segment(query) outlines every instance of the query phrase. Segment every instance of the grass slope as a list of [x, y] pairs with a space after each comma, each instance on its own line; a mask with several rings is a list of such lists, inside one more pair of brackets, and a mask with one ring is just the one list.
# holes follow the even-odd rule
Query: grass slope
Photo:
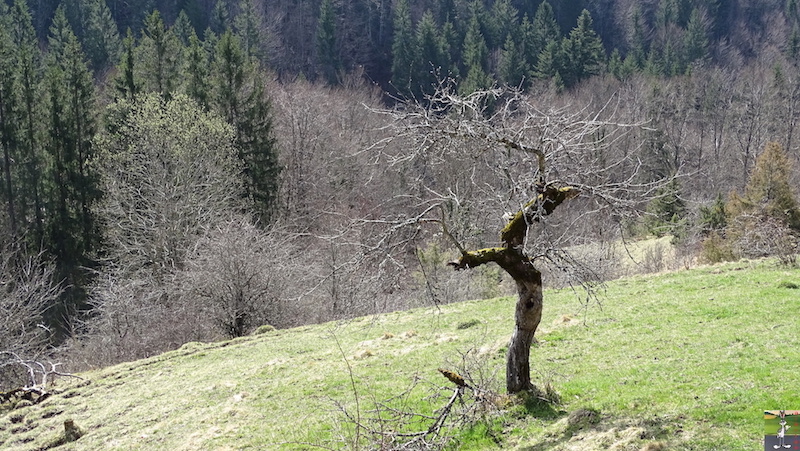
[[[511, 410], [488, 431], [480, 428], [462, 433], [460, 448], [484, 449], [501, 439], [500, 448], [530, 450], [607, 449], [760, 450], [764, 432], [763, 409], [799, 409], [800, 364], [800, 290], [790, 287], [800, 283], [800, 270], [781, 268], [766, 262], [732, 264], [610, 282], [600, 307], [585, 309], [570, 290], [545, 292], [545, 314], [531, 361], [538, 382], [551, 381], [563, 402], [550, 412], [535, 414]], [[58, 443], [65, 419], [72, 419], [86, 434], [56, 449], [91, 450], [307, 449], [317, 444], [333, 447], [346, 431], [333, 400], [355, 408], [349, 368], [356, 384], [361, 408], [400, 393], [416, 378], [447, 386], [436, 370], [471, 348], [486, 359], [486, 366], [503, 378], [505, 345], [512, 329], [513, 299], [502, 298], [461, 303], [285, 330], [214, 344], [190, 343], [171, 353], [82, 374], [86, 382], [63, 381], [54, 395], [40, 404], [0, 413], [0, 449], [43, 450]], [[568, 415], [581, 409], [600, 412], [592, 423], [578, 428], [569, 425]]]

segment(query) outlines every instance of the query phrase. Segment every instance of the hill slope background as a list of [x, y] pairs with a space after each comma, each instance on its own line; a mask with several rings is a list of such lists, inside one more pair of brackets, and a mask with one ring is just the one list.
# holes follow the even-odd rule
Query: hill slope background
[[[530, 361], [538, 384], [550, 384], [560, 394], [560, 405], [526, 407], [508, 398], [481, 422], [452, 431], [459, 449], [644, 449], [713, 450], [760, 449], [764, 434], [763, 409], [797, 409], [799, 342], [795, 327], [800, 310], [800, 269], [777, 266], [773, 261], [746, 261], [653, 276], [632, 277], [609, 283], [599, 305], [586, 305], [570, 290], [546, 291], [544, 317]], [[436, 370], [440, 367], [469, 371], [487, 387], [502, 387], [505, 346], [513, 326], [513, 299], [499, 298], [412, 310], [266, 333], [213, 344], [189, 343], [174, 352], [81, 374], [83, 381], [61, 380], [52, 396], [43, 403], [0, 413], [0, 448], [26, 450], [47, 449], [60, 441], [64, 420], [71, 419], [85, 432], [81, 438], [57, 449], [83, 450], [306, 449], [344, 447], [356, 438], [341, 408], [366, 418], [378, 402], [399, 396], [403, 408], [430, 413], [441, 407], [452, 389]], [[576, 412], [593, 412], [592, 420], [576, 425], [568, 419]]]

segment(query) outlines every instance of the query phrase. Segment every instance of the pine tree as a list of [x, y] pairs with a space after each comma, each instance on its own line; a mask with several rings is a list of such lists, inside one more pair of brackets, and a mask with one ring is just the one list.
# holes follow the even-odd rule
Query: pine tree
[[239, 4], [239, 12], [234, 19], [233, 24], [236, 35], [239, 37], [246, 56], [250, 59], [266, 65], [267, 56], [264, 50], [263, 21], [252, 0], [241, 0]]
[[126, 38], [123, 39], [122, 44], [123, 51], [121, 60], [117, 69], [118, 74], [114, 82], [115, 89], [119, 96], [131, 100], [141, 91], [141, 83], [138, 78], [137, 73], [137, 67], [135, 51], [135, 41], [131, 29], [128, 28]]
[[209, 66], [210, 60], [209, 55], [203, 44], [192, 30], [189, 37], [189, 45], [186, 51], [185, 87], [185, 91], [187, 95], [198, 103], [203, 109], [208, 110], [210, 106], [211, 94], [211, 86], [208, 78], [210, 74]]
[[520, 32], [519, 13], [517, 9], [512, 6], [510, 0], [499, 0], [494, 2], [487, 20], [488, 26], [487, 46], [490, 48], [501, 48], [506, 42], [509, 34], [515, 41], [519, 39]]
[[55, 256], [62, 273], [74, 288], [82, 285], [81, 268], [86, 267], [98, 241], [92, 206], [99, 196], [98, 179], [89, 163], [94, 155], [92, 140], [95, 132], [94, 109], [94, 90], [91, 73], [88, 68], [79, 42], [68, 23], [63, 8], [58, 8], [51, 27], [46, 65], [45, 87], [48, 118], [45, 137], [49, 163], [46, 171], [47, 187], [47, 245]]
[[214, 102], [219, 112], [236, 130], [236, 145], [244, 171], [246, 195], [254, 207], [254, 216], [264, 225], [271, 220], [276, 209], [278, 184], [280, 169], [277, 157], [277, 143], [273, 134], [271, 106], [264, 90], [264, 83], [252, 62], [248, 61], [239, 39], [229, 31], [220, 37], [215, 49], [213, 65]]
[[17, 135], [18, 163], [21, 169], [17, 210], [17, 218], [25, 220], [26, 237], [33, 249], [38, 249], [44, 236], [44, 201], [42, 195], [42, 175], [44, 167], [40, 135], [40, 116], [41, 112], [40, 97], [41, 63], [37, 40], [28, 8], [23, 0], [16, 0], [10, 11], [10, 29], [13, 43], [15, 47], [14, 58], [18, 110]]
[[412, 97], [416, 94], [412, 88], [413, 84], [412, 76], [417, 72], [414, 63], [418, 51], [412, 25], [410, 9], [407, 0], [398, 0], [395, 6], [394, 13], [394, 37], [392, 45], [392, 84], [399, 94], [405, 96]]
[[602, 65], [605, 61], [605, 52], [601, 40], [592, 27], [592, 19], [589, 11], [583, 10], [576, 26], [570, 33], [569, 38], [563, 41], [563, 50], [566, 61], [566, 68], [561, 74], [564, 78], [566, 85], [571, 86], [581, 80], [600, 73]]
[[336, 17], [336, 12], [332, 0], [323, 0], [321, 4], [319, 18], [317, 23], [316, 42], [316, 47], [317, 63], [323, 77], [329, 85], [336, 85], [339, 81], [339, 76], [342, 69], [341, 61], [337, 44]]
[[530, 51], [535, 53], [536, 57], [551, 42], [556, 41], [560, 41], [561, 37], [560, 29], [555, 17], [553, 9], [549, 2], [545, 0], [538, 7], [532, 23], [532, 34], [531, 38], [532, 48]]
[[708, 55], [708, 30], [701, 12], [699, 9], [695, 8], [692, 12], [688, 23], [684, 40], [685, 58], [687, 64], [691, 64], [704, 61]]
[[222, 34], [230, 29], [230, 15], [227, 6], [223, 0], [218, 0], [214, 5], [210, 20], [209, 29], [217, 35]]
[[181, 46], [186, 47], [190, 46], [190, 38], [193, 33], [196, 37], [196, 31], [191, 22], [185, 10], [181, 10], [175, 22], [172, 27], [172, 31], [178, 40]]
[[415, 82], [423, 95], [430, 95], [434, 93], [440, 81], [448, 76], [450, 66], [449, 53], [446, 49], [446, 43], [439, 33], [433, 14], [427, 10], [423, 15], [417, 27], [416, 40], [419, 46], [418, 59], [413, 65], [419, 69], [415, 77]]
[[464, 40], [462, 54], [464, 69], [466, 75], [459, 85], [459, 92], [463, 94], [469, 94], [476, 91], [489, 88], [493, 82], [487, 71], [488, 48], [481, 32], [477, 14], [473, 15], [470, 21]]
[[498, 65], [498, 74], [500, 81], [509, 86], [513, 87], [524, 88], [527, 83], [526, 77], [529, 70], [525, 61], [522, 57], [522, 52], [520, 52], [511, 34], [509, 34], [501, 51], [500, 58]]
[[[17, 208], [18, 186], [17, 177], [18, 167], [15, 163], [19, 158], [16, 154], [16, 110], [16, 95], [17, 89], [15, 73], [15, 48], [10, 31], [11, 26], [6, 3], [0, 3], [0, 148], [2, 148], [2, 173], [3, 181], [0, 200], [3, 202], [7, 216], [8, 224], [0, 224], [8, 228], [5, 234], [13, 243], [18, 237]], [[8, 242], [0, 241], [0, 245], [8, 245]]]
[[177, 86], [181, 56], [180, 55], [181, 47], [178, 40], [172, 32], [166, 28], [158, 10], [156, 10], [146, 18], [141, 41], [136, 49], [136, 56], [140, 62], [136, 67], [141, 69], [139, 76], [142, 81], [143, 90], [160, 93], [165, 99], [169, 99]]

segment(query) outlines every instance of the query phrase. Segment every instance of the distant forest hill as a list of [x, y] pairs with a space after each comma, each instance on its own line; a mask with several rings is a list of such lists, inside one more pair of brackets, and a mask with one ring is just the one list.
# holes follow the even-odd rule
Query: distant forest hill
[[428, 94], [438, 79], [448, 78], [459, 81], [466, 92], [496, 83], [526, 88], [535, 79], [550, 79], [559, 87], [569, 87], [586, 77], [607, 72], [622, 78], [638, 71], [665, 76], [683, 75], [699, 64], [735, 68], [764, 54], [780, 54], [793, 61], [800, 51], [800, 11], [796, 0], [747, 1], [743, 0], [596, 0], [533, 1], [525, 0], [275, 0], [264, 2], [249, 0], [43, 0], [28, 2], [37, 35], [44, 44], [57, 7], [61, 4], [98, 77], [117, 64], [122, 53], [120, 39], [130, 29], [137, 40], [142, 32], [146, 16], [157, 8], [167, 26], [186, 44], [191, 31], [205, 41], [230, 29], [240, 35], [260, 61], [283, 80], [305, 79], [341, 85], [352, 75], [368, 78], [389, 92], [407, 96]]

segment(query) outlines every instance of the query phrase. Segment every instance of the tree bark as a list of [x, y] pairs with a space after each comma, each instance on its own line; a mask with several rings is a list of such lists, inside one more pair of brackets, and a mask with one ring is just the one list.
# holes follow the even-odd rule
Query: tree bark
[[550, 186], [543, 188], [541, 193], [512, 217], [501, 233], [501, 240], [505, 246], [463, 252], [459, 259], [449, 263], [456, 270], [476, 267], [494, 261], [513, 278], [517, 286], [518, 298], [515, 310], [515, 326], [509, 345], [507, 355], [506, 382], [508, 393], [516, 393], [533, 389], [530, 376], [530, 348], [542, 316], [543, 306], [543, 298], [541, 274], [535, 267], [532, 260], [524, 251], [524, 241], [529, 225], [533, 222], [538, 222], [542, 216], [550, 214], [561, 203], [578, 195], [579, 191], [571, 187], [557, 188]]

